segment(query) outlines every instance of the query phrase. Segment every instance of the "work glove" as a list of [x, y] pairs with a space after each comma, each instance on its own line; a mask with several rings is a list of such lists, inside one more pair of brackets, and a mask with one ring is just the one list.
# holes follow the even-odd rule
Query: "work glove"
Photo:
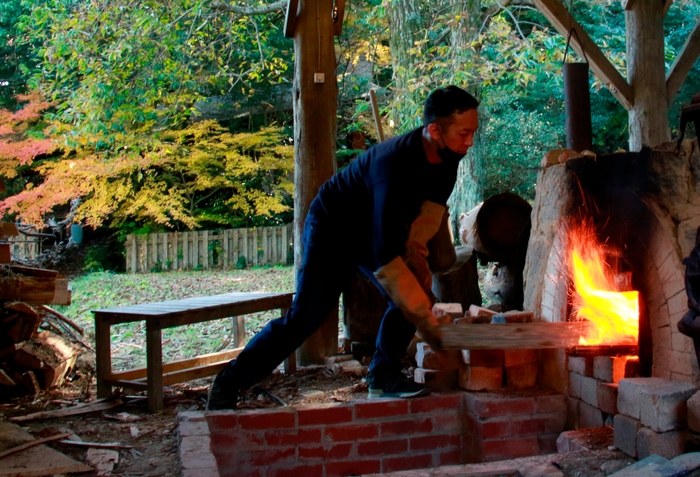
[[425, 200], [421, 206], [420, 212], [411, 225], [405, 247], [404, 259], [407, 266], [412, 271], [420, 285], [434, 304], [435, 299], [432, 293], [432, 274], [427, 259], [429, 254], [428, 243], [436, 235], [440, 228], [445, 211], [445, 207], [439, 204]]
[[415, 325], [419, 337], [429, 344], [434, 350], [438, 351], [442, 349], [442, 337], [441, 330], [438, 320], [432, 312], [432, 304], [430, 299], [423, 287], [401, 257], [397, 257], [376, 271], [374, 276], [385, 291], [402, 312], [406, 320]]

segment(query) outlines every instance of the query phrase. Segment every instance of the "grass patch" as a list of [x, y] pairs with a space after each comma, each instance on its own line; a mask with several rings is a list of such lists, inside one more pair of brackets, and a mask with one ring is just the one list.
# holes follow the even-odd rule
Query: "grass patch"
[[[293, 266], [275, 267], [240, 270], [154, 273], [146, 274], [117, 274], [106, 272], [91, 273], [71, 281], [73, 303], [69, 306], [58, 306], [57, 309], [84, 327], [89, 341], [94, 343], [94, 321], [91, 311], [97, 309], [235, 292], [289, 292], [295, 290]], [[163, 330], [163, 353], [165, 362], [232, 348], [232, 320], [229, 318]], [[145, 322], [138, 322], [112, 326], [112, 350], [113, 366], [116, 371], [146, 366]], [[246, 338], [250, 338], [271, 319], [278, 317], [278, 310], [246, 316]]]

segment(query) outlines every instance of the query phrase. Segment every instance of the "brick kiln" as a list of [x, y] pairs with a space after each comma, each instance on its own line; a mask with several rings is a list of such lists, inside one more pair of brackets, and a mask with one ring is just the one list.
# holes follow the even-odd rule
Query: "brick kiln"
[[[596, 157], [580, 157], [542, 169], [538, 178], [536, 200], [533, 207], [532, 226], [524, 275], [525, 285], [524, 309], [533, 311], [538, 320], [550, 322], [571, 321], [575, 292], [570, 273], [571, 224], [587, 220], [592, 226], [592, 234], [608, 253], [603, 259], [610, 266], [613, 278], [619, 279], [618, 291], [637, 290], [639, 310], [638, 358], [613, 347], [563, 349], [542, 351], [542, 384], [569, 397], [570, 427], [589, 427], [615, 424], [615, 444], [629, 454], [642, 457], [651, 453], [672, 455], [683, 451], [685, 402], [695, 391], [699, 370], [692, 340], [678, 331], [677, 323], [688, 310], [682, 261], [693, 249], [700, 220], [700, 154], [697, 141], [683, 141], [678, 151], [675, 141], [636, 153], [622, 153]], [[658, 416], [664, 413], [676, 415], [673, 424]], [[617, 383], [624, 377], [633, 378], [618, 388]], [[646, 402], [647, 411], [641, 411], [639, 402]], [[636, 377], [658, 378], [653, 380]]]

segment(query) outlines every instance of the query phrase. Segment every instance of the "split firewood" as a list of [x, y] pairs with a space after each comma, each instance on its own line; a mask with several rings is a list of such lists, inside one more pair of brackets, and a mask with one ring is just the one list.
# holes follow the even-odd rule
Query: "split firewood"
[[23, 367], [42, 372], [43, 382], [43, 388], [47, 389], [62, 383], [67, 373], [73, 368], [78, 356], [78, 349], [70, 343], [56, 334], [44, 331], [40, 333], [34, 338], [21, 343], [14, 357], [14, 362]]
[[41, 391], [41, 387], [35, 373], [30, 370], [22, 374], [20, 380], [21, 384], [25, 387], [30, 394], [37, 396]]
[[40, 318], [33, 308], [25, 303], [19, 302], [12, 302], [4, 305], [4, 316], [0, 324], [0, 330], [6, 330], [6, 339], [13, 343], [19, 343], [27, 340], [36, 335], [38, 327], [40, 323]]
[[3, 368], [2, 370], [2, 365], [0, 362], [0, 385], [8, 386], [9, 387], [16, 386], [18, 383], [13, 379], [8, 374]]
[[119, 452], [105, 449], [98, 449], [90, 448], [86, 454], [86, 458], [90, 464], [94, 467], [97, 472], [97, 475], [107, 475], [111, 473], [115, 466], [119, 461]]
[[23, 301], [31, 303], [51, 303], [54, 297], [56, 279], [52, 277], [12, 275], [0, 278], [0, 300], [12, 300]]
[[46, 443], [62, 439], [70, 435], [72, 433], [66, 432], [58, 434], [44, 438], [31, 441], [12, 448], [2, 452], [0, 452], [0, 459], [12, 454]]
[[444, 325], [441, 327], [443, 334], [443, 348], [448, 349], [463, 349], [467, 350], [486, 349], [522, 349], [567, 348], [577, 345], [581, 336], [587, 336], [592, 323], [586, 321], [582, 322], [560, 322], [510, 323], [498, 324], [486, 326], [479, 324]]

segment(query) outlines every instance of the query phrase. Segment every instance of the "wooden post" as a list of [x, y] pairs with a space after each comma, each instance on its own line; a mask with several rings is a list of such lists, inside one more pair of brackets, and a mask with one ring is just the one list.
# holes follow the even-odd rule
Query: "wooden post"
[[200, 254], [202, 257], [202, 264], [204, 269], [209, 269], [209, 263], [210, 259], [209, 236], [208, 231], [205, 230], [201, 232], [203, 250]]
[[230, 230], [223, 230], [223, 242], [222, 246], [223, 254], [223, 260], [222, 264], [224, 269], [229, 269], [229, 238]]
[[628, 81], [634, 92], [634, 104], [629, 113], [629, 129], [630, 133], [629, 146], [630, 151], [639, 151], [643, 145], [652, 146], [671, 140], [668, 122], [668, 111], [665, 74], [663, 11], [664, 7], [663, 2], [646, 0], [633, 2], [625, 12], [627, 45], [627, 71]]
[[246, 342], [245, 325], [245, 315], [232, 317], [232, 328], [233, 341], [234, 347], [244, 347]]
[[[305, 219], [311, 202], [322, 184], [335, 173], [335, 153], [337, 98], [336, 63], [334, 45], [333, 0], [300, 0], [294, 36], [294, 42], [296, 58], [293, 91], [294, 109], [295, 185], [294, 211], [295, 215], [294, 228], [295, 245], [294, 256], [295, 270], [300, 267], [303, 251], [301, 239]], [[338, 315], [336, 310], [329, 318], [301, 347], [299, 355], [301, 365], [324, 363], [325, 357], [337, 354]]]
[[148, 408], [149, 412], [159, 412], [163, 410], [163, 387], [162, 364], [162, 332], [156, 320], [146, 320], [147, 348], [147, 386], [148, 384], [147, 396]]
[[104, 382], [105, 377], [112, 372], [111, 355], [110, 324], [107, 320], [96, 314], [95, 319], [95, 328], [96, 368], [97, 388], [96, 390], [98, 398], [108, 398], [111, 394], [111, 386]]

